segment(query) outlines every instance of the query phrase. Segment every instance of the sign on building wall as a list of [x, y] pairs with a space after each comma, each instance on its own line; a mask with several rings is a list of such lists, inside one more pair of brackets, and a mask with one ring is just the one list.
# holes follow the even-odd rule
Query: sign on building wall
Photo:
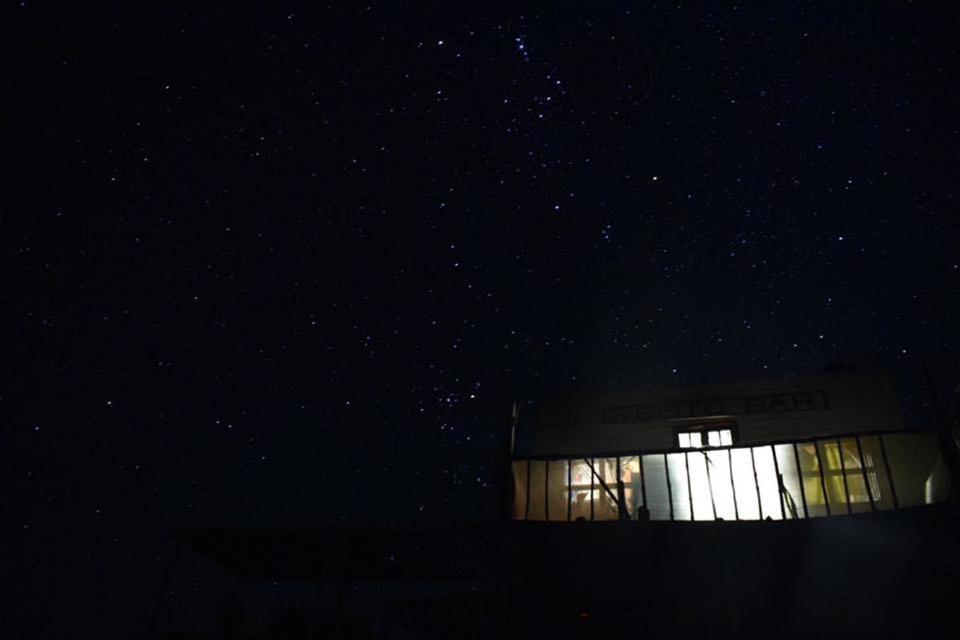
[[718, 416], [728, 416], [809, 411], [823, 411], [829, 408], [827, 393], [822, 390], [785, 393], [776, 393], [738, 397], [700, 398], [682, 401], [617, 405], [602, 407], [600, 411], [600, 422], [608, 424], [643, 422], [652, 420]]
[[540, 403], [533, 421], [535, 450], [544, 453], [633, 450], [647, 448], [668, 448], [674, 446], [677, 430], [705, 420], [730, 419], [737, 423], [740, 442], [753, 442], [858, 431], [866, 429], [902, 429], [899, 405], [891, 377], [882, 373], [844, 372], [746, 381], [732, 383], [585, 395]]

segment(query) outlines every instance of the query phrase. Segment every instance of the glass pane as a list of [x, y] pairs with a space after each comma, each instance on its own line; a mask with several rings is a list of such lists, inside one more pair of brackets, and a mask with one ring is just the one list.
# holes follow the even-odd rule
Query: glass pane
[[685, 458], [685, 453], [673, 453], [667, 455], [669, 475], [671, 485], [674, 520], [691, 520], [691, 509], [690, 494], [688, 486]]
[[726, 520], [736, 520], [736, 512], [734, 506], [733, 486], [731, 482], [730, 468], [728, 450], [708, 451], [707, 454], [709, 481], [709, 485], [712, 491], [715, 504], [717, 517]]
[[760, 518], [757, 488], [755, 482], [750, 448], [740, 448], [738, 449], [730, 449], [731, 453], [737, 509], [741, 520], [755, 520]]
[[693, 520], [715, 520], [713, 494], [711, 489], [712, 479], [707, 472], [707, 450], [688, 454], [691, 493], [693, 500]]
[[553, 460], [548, 462], [547, 511], [549, 521], [567, 521], [567, 501], [570, 492], [567, 483], [567, 460]]
[[870, 488], [875, 505], [878, 510], [888, 510], [894, 508], [887, 471], [883, 463], [883, 457], [878, 436], [865, 436], [860, 438], [861, 447], [863, 454]]
[[571, 520], [586, 519], [591, 520], [591, 480], [592, 474], [587, 461], [580, 459], [570, 460], [571, 470]]
[[730, 429], [725, 429], [721, 431], [721, 446], [728, 446], [732, 445], [732, 433]]
[[800, 465], [804, 486], [804, 490], [807, 502], [809, 517], [820, 517], [828, 515], [828, 508], [823, 491], [820, 473], [820, 467], [818, 451], [814, 443], [797, 443], [797, 451], [800, 461]]
[[763, 519], [769, 518], [775, 520], [781, 520], [785, 510], [781, 510], [780, 490], [774, 462], [772, 445], [771, 446], [754, 447], [754, 458], [761, 499], [762, 515]]
[[678, 433], [679, 439], [679, 444], [680, 448], [690, 448], [690, 433]]
[[783, 445], [775, 445], [776, 460], [780, 470], [782, 498], [784, 502], [784, 511], [788, 519], [805, 518], [804, 501], [801, 490], [801, 479], [792, 443]]
[[532, 460], [530, 463], [530, 475], [529, 484], [530, 490], [528, 514], [528, 520], [545, 520], [546, 461], [542, 460]]
[[636, 519], [638, 508], [643, 504], [642, 495], [642, 479], [640, 473], [638, 456], [630, 456], [620, 458], [621, 472], [621, 481], [623, 482], [625, 499], [630, 519]]
[[607, 520], [617, 520], [619, 516], [617, 488], [616, 457], [612, 458], [595, 458], [594, 462], [597, 474], [604, 482], [596, 481], [594, 485], [593, 499], [594, 503], [594, 520], [598, 521]]
[[826, 487], [827, 497], [832, 515], [840, 515], [848, 512], [847, 492], [844, 483], [844, 475], [841, 471], [841, 464], [840, 451], [835, 440], [822, 440], [817, 442], [817, 449]]
[[846, 438], [841, 440], [841, 447], [840, 452], [842, 456], [843, 467], [847, 483], [847, 487], [852, 513], [871, 512], [870, 497], [867, 492], [864, 471], [861, 467], [860, 458], [855, 438]]
[[690, 446], [694, 448], [698, 448], [702, 446], [702, 437], [700, 432], [695, 432], [690, 434]]
[[512, 464], [513, 469], [514, 487], [514, 495], [513, 518], [519, 520], [525, 519], [526, 508], [527, 482], [527, 460], [514, 460]]
[[719, 431], [709, 431], [707, 434], [708, 438], [708, 442], [709, 446], [715, 447], [720, 446], [721, 441]]
[[665, 459], [663, 455], [645, 455], [643, 459], [643, 468], [649, 512], [651, 520], [671, 520], [670, 506], [666, 475]]

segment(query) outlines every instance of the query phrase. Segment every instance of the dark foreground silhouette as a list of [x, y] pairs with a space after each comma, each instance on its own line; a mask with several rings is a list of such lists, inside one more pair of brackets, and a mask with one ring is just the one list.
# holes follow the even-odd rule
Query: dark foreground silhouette
[[[224, 638], [507, 638], [764, 637], [887, 637], [956, 627], [960, 574], [960, 512], [954, 504], [832, 518], [773, 522], [694, 522], [513, 523], [452, 527], [336, 527], [298, 531], [250, 531], [198, 530], [181, 532], [180, 540], [237, 575], [242, 583], [295, 581], [335, 584], [338, 597], [309, 607], [275, 607], [264, 620], [255, 621], [245, 612], [256, 603], [236, 594], [213, 603]], [[384, 585], [381, 601], [372, 613], [352, 611], [347, 596], [353, 589], [370, 584]]]

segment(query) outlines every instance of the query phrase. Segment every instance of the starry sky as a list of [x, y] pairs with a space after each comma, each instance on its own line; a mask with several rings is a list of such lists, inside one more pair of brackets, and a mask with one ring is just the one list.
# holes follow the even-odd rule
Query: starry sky
[[200, 3], [113, 3], [81, 8], [26, 1], [3, 9], [16, 33], [6, 93], [15, 113], [8, 122], [3, 230], [8, 375], [1, 398], [6, 461], [5, 521], [17, 528], [19, 565], [28, 571], [29, 625], [48, 607], [93, 623], [120, 607], [139, 615], [150, 601], [170, 554], [169, 531], [182, 525], [299, 526], [376, 519], [475, 519], [495, 516], [506, 403], [574, 389], [689, 384], [818, 371], [835, 360], [896, 373], [907, 426], [934, 426], [919, 366], [924, 355], [944, 389], [960, 380], [960, 283], [958, 19], [946, 6], [765, 3], [750, 9], [674, 3], [487, 4], [365, 3], [264, 3], [258, 8]]

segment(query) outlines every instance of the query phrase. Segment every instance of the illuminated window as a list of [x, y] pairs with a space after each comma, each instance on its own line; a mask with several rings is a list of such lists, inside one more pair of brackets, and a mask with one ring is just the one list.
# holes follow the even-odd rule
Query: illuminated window
[[804, 458], [811, 460], [803, 471], [805, 488], [808, 502], [812, 505], [823, 505], [825, 502], [834, 508], [842, 510], [848, 505], [867, 505], [872, 501], [876, 502], [883, 498], [872, 451], [858, 449], [856, 441], [852, 439], [844, 439], [837, 441], [822, 441], [797, 445]]
[[570, 461], [570, 483], [568, 489], [569, 495], [568, 500], [570, 515], [570, 520], [591, 520], [593, 507], [593, 493], [595, 485], [595, 479], [591, 470], [593, 463], [592, 459], [577, 459]]
[[617, 505], [617, 458], [586, 458], [571, 460], [569, 464], [570, 482], [567, 488], [570, 520], [617, 520], [619, 512]]
[[935, 476], [944, 468], [935, 433], [894, 433], [809, 439], [752, 446], [735, 445], [737, 430], [733, 421], [684, 426], [676, 431], [682, 449], [620, 456], [559, 459], [514, 459], [514, 520], [597, 521], [623, 518], [665, 521], [764, 520], [812, 518], [892, 509], [946, 501], [950, 490], [949, 481]]
[[677, 433], [678, 439], [678, 447], [683, 448], [694, 448], [732, 446], [734, 442], [734, 436], [736, 429], [736, 422], [726, 422], [686, 426], [680, 428]]

